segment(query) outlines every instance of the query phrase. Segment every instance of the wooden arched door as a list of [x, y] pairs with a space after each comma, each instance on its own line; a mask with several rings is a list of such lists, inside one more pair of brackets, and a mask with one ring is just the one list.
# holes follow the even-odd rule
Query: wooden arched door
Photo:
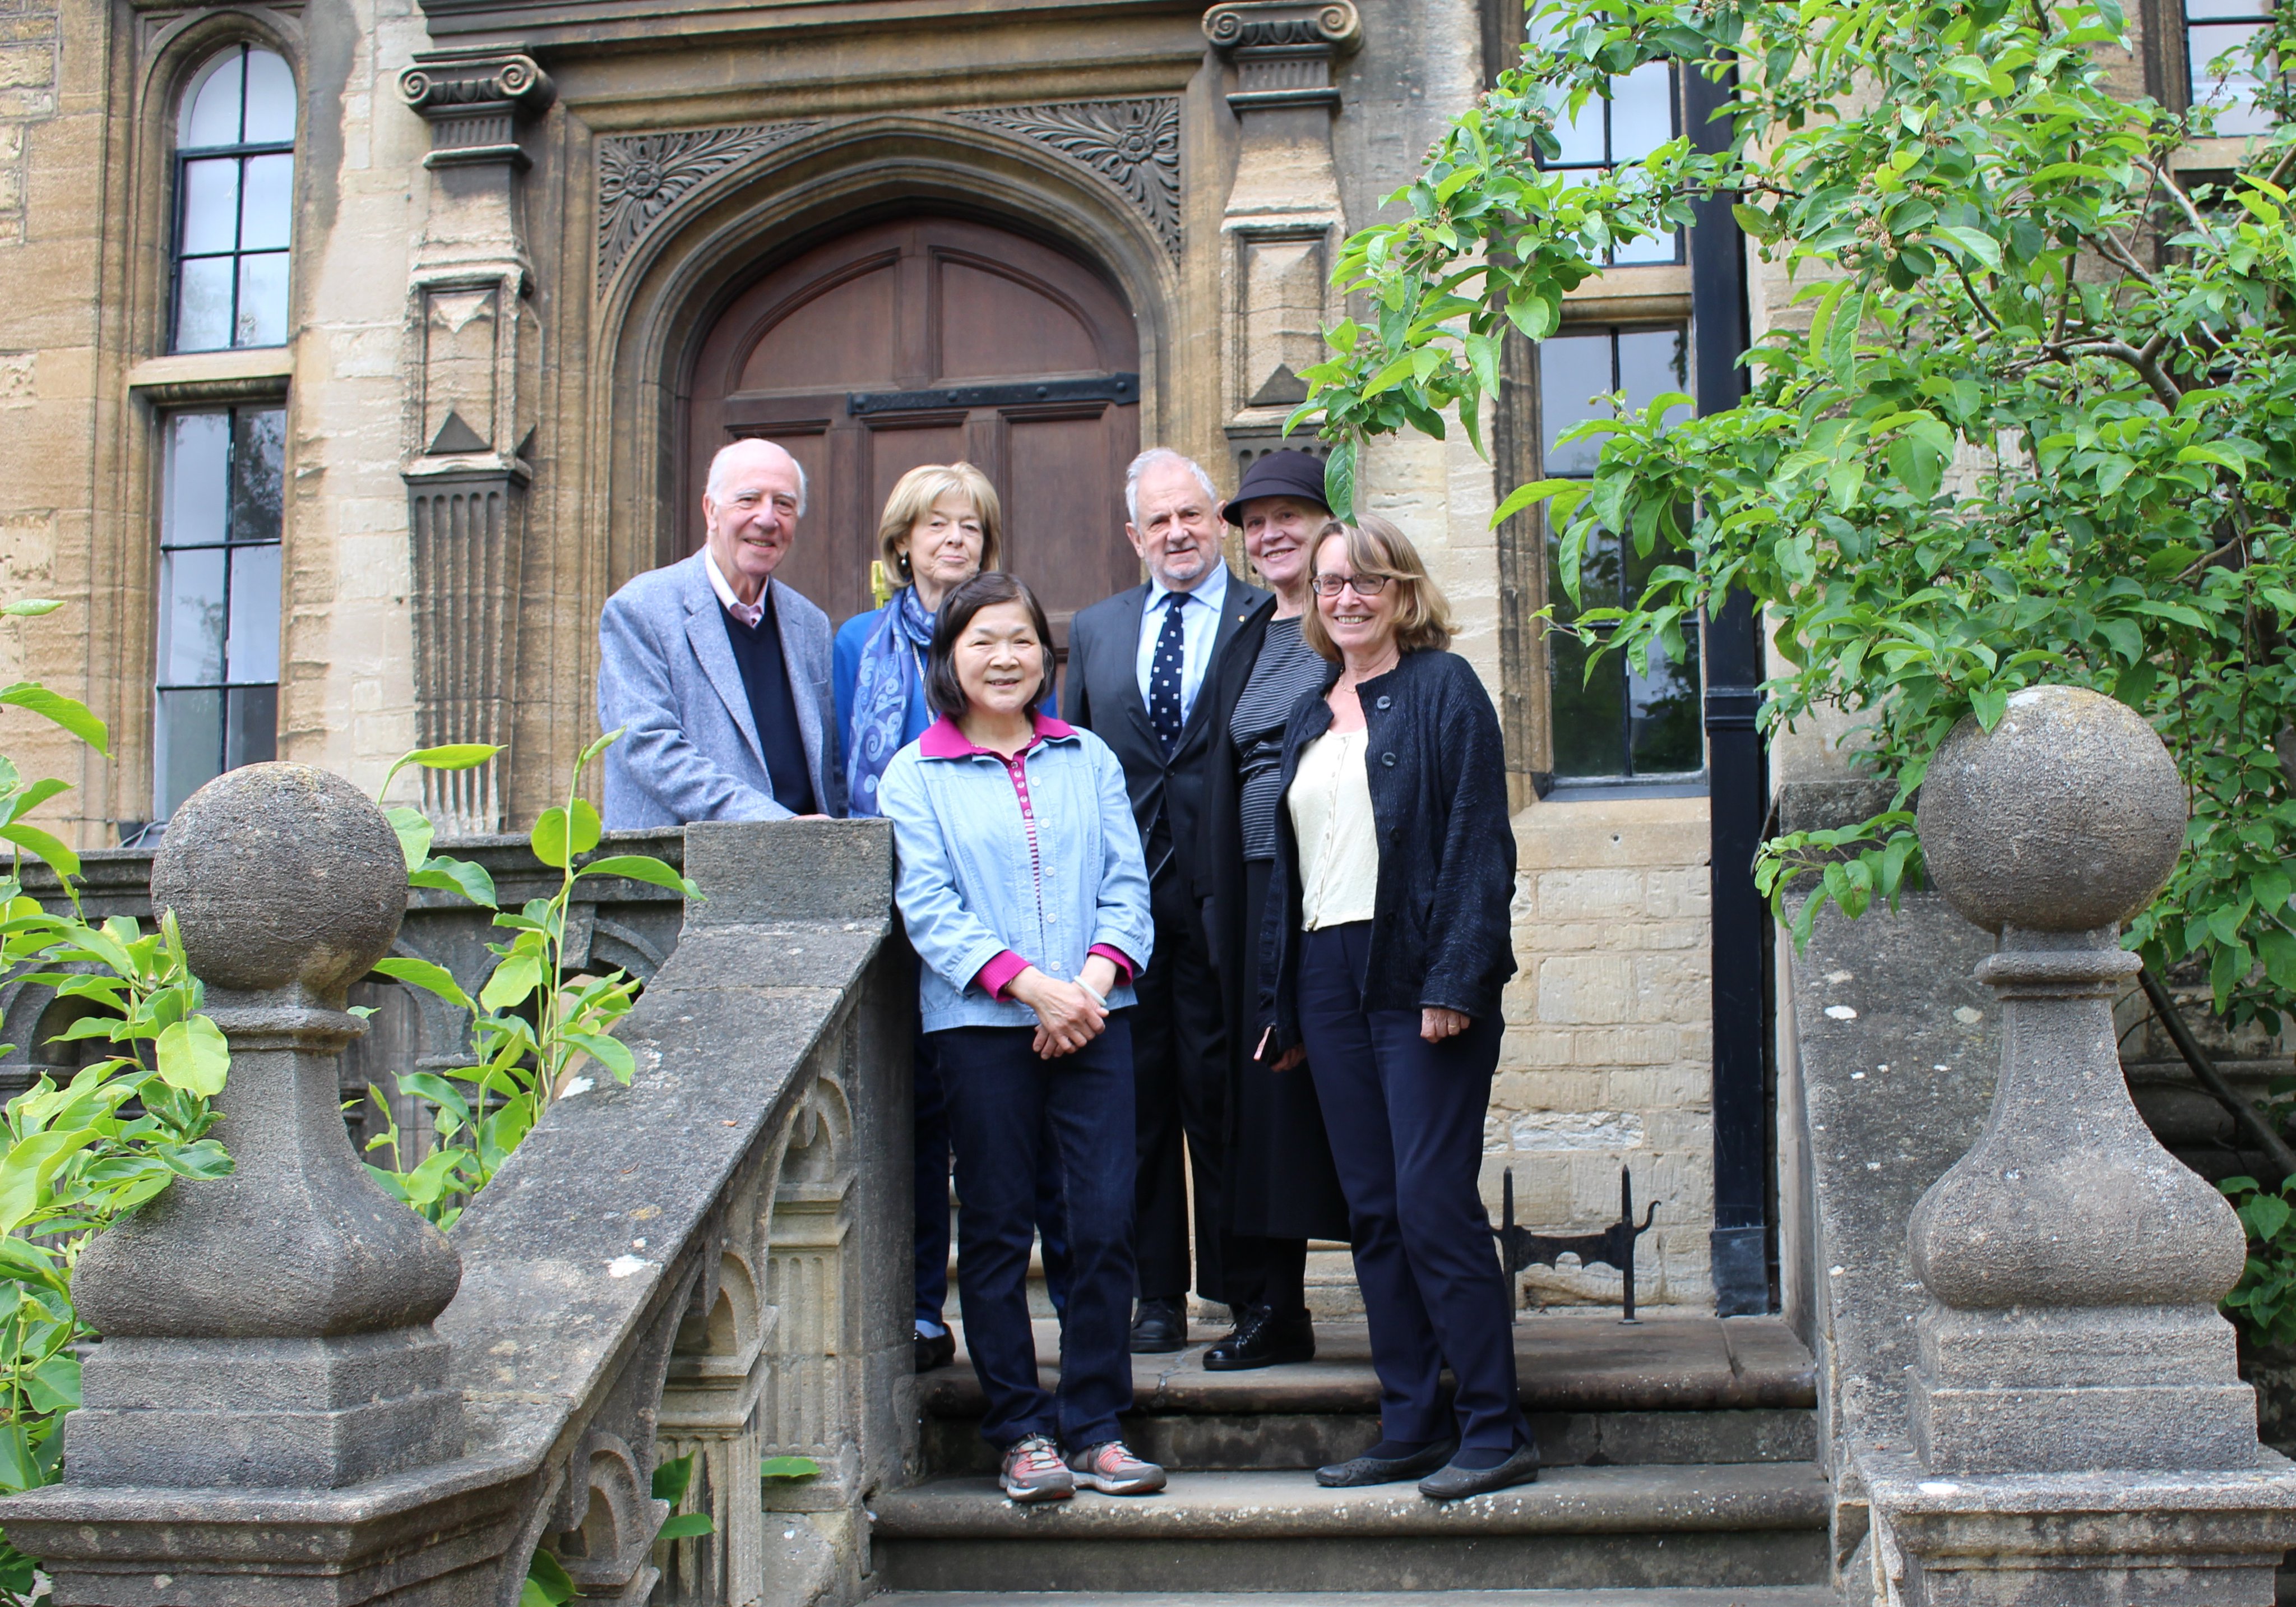
[[898, 477], [918, 464], [969, 459], [997, 486], [1004, 515], [1004, 565], [1038, 591], [1063, 651], [1071, 613], [1138, 581], [1138, 564], [1123, 535], [1122, 473], [1138, 447], [1137, 334], [1122, 295], [1086, 265], [1044, 243], [976, 221], [924, 217], [867, 226], [813, 249], [764, 277], [726, 309], [703, 341], [690, 396], [686, 552], [701, 546], [700, 496], [710, 457], [730, 439], [761, 435], [788, 447], [806, 467], [812, 498], [795, 545], [776, 573], [840, 621], [872, 606], [868, 582], [881, 509]]

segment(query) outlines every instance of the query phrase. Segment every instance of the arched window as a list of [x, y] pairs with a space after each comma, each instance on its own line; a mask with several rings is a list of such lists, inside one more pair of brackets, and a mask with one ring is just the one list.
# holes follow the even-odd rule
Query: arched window
[[189, 351], [285, 343], [297, 97], [292, 72], [280, 54], [242, 43], [227, 47], [201, 68], [184, 98], [177, 128], [172, 350]]

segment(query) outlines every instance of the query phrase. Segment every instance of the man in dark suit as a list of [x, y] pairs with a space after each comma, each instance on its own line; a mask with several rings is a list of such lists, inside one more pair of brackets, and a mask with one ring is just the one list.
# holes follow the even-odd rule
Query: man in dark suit
[[1121, 760], [1151, 873], [1156, 948], [1138, 985], [1133, 1030], [1136, 1107], [1136, 1257], [1141, 1298], [1131, 1335], [1135, 1353], [1177, 1351], [1186, 1342], [1185, 1302], [1190, 1279], [1188, 1174], [1193, 1174], [1196, 1290], [1240, 1309], [1248, 1291], [1230, 1290], [1221, 1251], [1225, 1064], [1220, 985], [1212, 966], [1193, 883], [1199, 819], [1212, 755], [1212, 698], [1200, 698], [1229, 641], [1266, 594], [1231, 576], [1221, 553], [1219, 498], [1206, 471], [1177, 452], [1156, 448], [1136, 457], [1127, 474], [1128, 535], [1150, 574], [1147, 582], [1078, 613], [1072, 622], [1063, 710], [1069, 723], [1095, 731]]

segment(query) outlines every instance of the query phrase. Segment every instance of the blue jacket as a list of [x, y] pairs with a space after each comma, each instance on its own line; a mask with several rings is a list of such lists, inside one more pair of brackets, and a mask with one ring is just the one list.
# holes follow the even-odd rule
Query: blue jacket
[[[974, 750], [945, 719], [894, 756], [881, 782], [879, 801], [894, 827], [898, 864], [895, 899], [922, 966], [919, 990], [923, 1031], [966, 1026], [1034, 1026], [1035, 1013], [1018, 1001], [992, 999], [973, 979], [1008, 949], [1056, 979], [1075, 980], [1094, 944], [1111, 945], [1141, 968], [1150, 962], [1153, 942], [1147, 876], [1121, 765], [1100, 738], [1039, 713], [1037, 741], [1023, 759], [1039, 839], [1033, 860], [1016, 791], [1003, 760]], [[1111, 1008], [1135, 1003], [1133, 988], [1123, 982], [1109, 995]]]
[[[721, 607], [699, 554], [634, 578], [609, 600], [601, 617], [597, 701], [602, 729], [626, 731], [603, 755], [603, 821], [609, 829], [677, 826], [698, 820], [788, 819], [791, 812], [775, 800], [750, 703], [726, 633]], [[771, 589], [792, 699], [816, 798], [825, 814], [845, 814], [843, 779], [832, 711], [830, 628], [824, 613], [786, 585], [773, 581]]]

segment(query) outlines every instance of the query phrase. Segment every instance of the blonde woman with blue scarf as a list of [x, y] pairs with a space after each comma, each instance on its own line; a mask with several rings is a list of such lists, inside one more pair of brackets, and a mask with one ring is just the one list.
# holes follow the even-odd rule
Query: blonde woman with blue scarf
[[[927, 701], [924, 673], [939, 603], [957, 584], [1000, 564], [1001, 505], [988, 477], [972, 464], [962, 462], [913, 467], [894, 485], [877, 532], [882, 573], [895, 589], [883, 606], [845, 622], [833, 639], [832, 689], [853, 817], [877, 817], [879, 780], [897, 751], [921, 737], [936, 718]], [[955, 1340], [941, 1318], [947, 1286], [949, 1142], [945, 1101], [936, 1058], [920, 1033], [914, 1057], [915, 1124], [915, 1367], [922, 1372], [951, 1362]], [[1048, 1280], [1056, 1301], [1065, 1305], [1067, 1262], [1060, 1232], [1049, 1223], [1044, 1235]]]

